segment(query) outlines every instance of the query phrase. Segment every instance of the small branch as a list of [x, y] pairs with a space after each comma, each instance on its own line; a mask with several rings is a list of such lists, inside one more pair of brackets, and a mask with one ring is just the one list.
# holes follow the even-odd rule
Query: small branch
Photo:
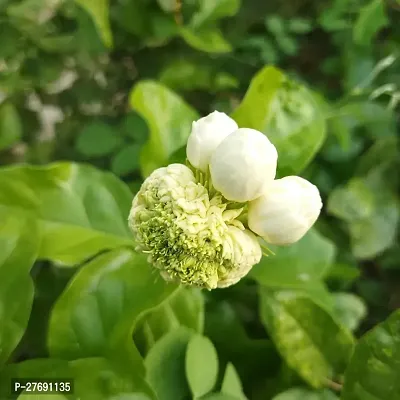
[[329, 388], [335, 391], [340, 392], [342, 391], [343, 385], [334, 381], [330, 380], [331, 379], [326, 379], [325, 381], [325, 385]]

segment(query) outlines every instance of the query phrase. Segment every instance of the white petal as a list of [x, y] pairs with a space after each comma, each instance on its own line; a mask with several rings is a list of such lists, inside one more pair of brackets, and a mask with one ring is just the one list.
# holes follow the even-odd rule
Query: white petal
[[278, 154], [275, 147], [268, 139], [265, 135], [258, 131], [247, 128], [242, 128], [235, 131], [222, 141], [215, 151], [211, 158], [210, 167], [211, 176], [214, 187], [228, 200], [242, 202], [253, 200], [260, 196], [263, 192], [266, 186], [270, 182], [275, 178]]
[[238, 129], [238, 127], [235, 121], [225, 114], [217, 111], [214, 112], [205, 117], [193, 122], [192, 126], [192, 130], [187, 142], [186, 154], [189, 161], [193, 166], [205, 172], [207, 171], [211, 156], [216, 148], [229, 134]]
[[226, 240], [226, 244], [230, 246], [229, 250], [227, 252], [230, 256], [232, 261], [236, 266], [236, 268], [229, 272], [228, 275], [218, 282], [218, 288], [224, 288], [236, 284], [239, 280], [246, 276], [254, 265], [260, 262], [262, 255], [261, 247], [255, 235], [247, 229], [243, 230], [233, 226], [229, 226]]
[[318, 188], [305, 179], [295, 176], [290, 176], [274, 181], [269, 185], [264, 194], [255, 200], [249, 203], [248, 216], [248, 220], [249, 228], [254, 232], [265, 239], [269, 243], [279, 245], [290, 244], [295, 242], [302, 238], [315, 222], [319, 215], [322, 207], [322, 203]]

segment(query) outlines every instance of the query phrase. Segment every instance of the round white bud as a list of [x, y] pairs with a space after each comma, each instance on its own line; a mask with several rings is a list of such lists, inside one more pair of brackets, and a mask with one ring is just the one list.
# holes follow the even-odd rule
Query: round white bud
[[322, 202], [318, 188], [303, 178], [296, 176], [290, 176], [273, 181], [267, 188], [262, 196], [249, 203], [248, 214], [248, 224], [250, 229], [258, 235], [264, 238], [268, 243], [278, 245], [284, 245], [293, 243], [301, 239], [316, 221], [320, 213], [322, 206]]
[[275, 178], [278, 155], [275, 147], [264, 134], [253, 129], [246, 128], [242, 128], [237, 130], [224, 139], [212, 155], [210, 165], [210, 171], [213, 184], [216, 189], [227, 199], [231, 201], [244, 202], [254, 200], [262, 194], [266, 186]]
[[192, 130], [187, 142], [186, 152], [189, 162], [196, 168], [204, 172], [208, 171], [208, 167], [212, 153], [214, 152], [216, 148], [229, 134], [238, 129], [238, 126], [234, 120], [222, 112], [214, 111], [214, 112], [205, 117], [193, 122], [192, 126]]

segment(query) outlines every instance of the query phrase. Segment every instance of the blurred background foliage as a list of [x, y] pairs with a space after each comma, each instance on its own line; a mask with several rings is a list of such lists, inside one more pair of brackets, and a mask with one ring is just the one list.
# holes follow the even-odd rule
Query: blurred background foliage
[[[395, 0], [338, 0], [321, 2], [316, 0], [113, 0], [0, 0], [0, 164], [4, 166], [20, 163], [43, 165], [59, 160], [87, 162], [118, 175], [135, 193], [144, 178], [155, 168], [173, 161], [181, 161], [191, 121], [216, 109], [233, 115], [240, 125], [252, 126], [264, 131], [278, 147], [282, 161], [279, 174], [299, 173], [319, 186], [325, 206], [315, 230], [303, 240], [290, 248], [276, 250], [277, 256], [265, 259], [251, 272], [251, 278], [230, 289], [206, 294], [206, 321], [187, 321], [182, 324], [207, 333], [216, 347], [220, 360], [233, 361], [249, 399], [336, 399], [331, 390], [315, 391], [301, 387], [300, 376], [313, 387], [321, 387], [318, 377], [291, 359], [292, 349], [279, 346], [279, 333], [269, 331], [285, 363], [267, 340], [263, 326], [274, 326], [277, 310], [299, 307], [298, 292], [307, 291], [314, 304], [303, 304], [311, 321], [324, 321], [330, 327], [332, 314], [358, 337], [400, 307], [399, 172], [400, 34], [400, 3]], [[44, 328], [50, 309], [72, 275], [71, 269], [57, 269], [49, 262], [39, 261], [33, 270], [37, 293], [28, 330], [14, 356], [14, 360], [46, 356]], [[270, 124], [268, 130], [255, 116], [258, 105], [262, 106], [265, 95], [275, 96], [270, 86], [282, 81], [281, 71], [305, 87], [322, 112], [317, 118], [306, 108], [297, 127], [289, 115], [299, 113], [304, 97], [276, 100], [283, 117]], [[162, 311], [139, 323], [135, 338], [142, 353], [150, 352], [146, 364], [156, 387], [160, 359], [146, 333], [147, 326], [165, 324], [166, 332], [181, 324], [172, 324]], [[295, 290], [294, 299], [265, 291], [258, 299], [254, 281], [268, 289]], [[166, 339], [177, 346], [188, 341], [183, 330]], [[324, 340], [329, 341], [337, 326], [323, 331]], [[321, 315], [315, 304], [322, 304], [329, 310], [329, 315]], [[182, 301], [196, 308], [198, 295]], [[259, 303], [263, 311], [261, 321], [257, 311]], [[171, 393], [169, 398], [177, 400], [181, 394]], [[336, 389], [335, 382], [327, 383], [328, 388]]]

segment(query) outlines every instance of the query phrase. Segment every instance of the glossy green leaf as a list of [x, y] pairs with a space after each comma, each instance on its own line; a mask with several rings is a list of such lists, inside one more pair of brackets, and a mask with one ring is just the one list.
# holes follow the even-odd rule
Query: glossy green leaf
[[316, 391], [308, 389], [302, 388], [293, 388], [295, 389], [290, 389], [274, 397], [273, 400], [339, 400], [339, 398], [333, 393], [327, 390]]
[[196, 335], [191, 338], [187, 348], [185, 363], [186, 376], [192, 393], [195, 398], [203, 396], [212, 390], [216, 384], [218, 373], [218, 356], [215, 348], [212, 342], [206, 337], [200, 335]]
[[198, 27], [204, 24], [209, 24], [218, 20], [225, 17], [232, 17], [238, 12], [240, 5], [240, 0], [201, 0], [199, 9], [193, 16], [190, 25], [194, 27]]
[[135, 171], [139, 168], [139, 158], [141, 149], [141, 145], [137, 144], [133, 144], [126, 146], [122, 149], [112, 158], [111, 163], [111, 168], [114, 174], [122, 176], [127, 175]]
[[146, 177], [155, 169], [165, 165], [167, 163], [168, 157], [185, 144], [190, 133], [192, 122], [198, 119], [198, 113], [184, 102], [180, 97], [163, 85], [150, 81], [142, 81], [136, 85], [131, 93], [130, 100], [131, 107], [145, 119], [150, 129], [150, 138], [143, 148], [140, 158], [142, 174]]
[[221, 391], [224, 394], [230, 395], [240, 400], [245, 400], [246, 398], [243, 392], [243, 388], [241, 383], [240, 378], [233, 364], [228, 362], [225, 372], [224, 377], [222, 382]]
[[21, 122], [20, 117], [17, 110], [13, 104], [9, 103], [5, 103], [0, 106], [0, 151], [7, 149], [18, 142], [19, 142], [22, 136], [22, 126]]
[[[0, 377], [0, 395], [8, 397], [11, 384], [11, 379], [19, 378], [54, 379], [73, 380], [73, 397], [69, 393], [67, 398], [73, 398], [104, 400], [116, 399], [121, 400], [139, 400], [154, 399], [155, 397], [149, 386], [139, 374], [133, 365], [120, 363], [114, 364], [110, 361], [103, 358], [85, 358], [80, 360], [69, 361], [53, 359], [37, 359], [25, 361], [17, 364], [11, 364], [4, 369]], [[48, 394], [47, 398], [52, 399], [52, 394]]]
[[311, 229], [301, 240], [294, 244], [285, 247], [281, 247], [268, 245], [275, 254], [267, 257], [263, 257], [260, 263], [254, 266], [249, 275], [265, 286], [287, 288], [293, 288], [314, 282], [319, 282], [328, 272], [334, 260], [336, 252], [334, 244], [319, 233], [315, 229]]
[[344, 385], [341, 400], [400, 400], [400, 310], [393, 313], [388, 319], [374, 328], [360, 339], [355, 349], [344, 377]]
[[334, 307], [335, 313], [344, 326], [346, 326], [349, 330], [353, 331], [357, 329], [361, 321], [366, 317], [367, 313], [367, 309], [365, 304], [363, 300], [359, 297], [351, 293], [333, 293]]
[[81, 7], [85, 9], [87, 13], [91, 16], [101, 37], [104, 44], [108, 47], [112, 47], [112, 34], [109, 21], [109, 0], [75, 0]]
[[70, 163], [58, 163], [43, 167], [27, 166], [23, 165], [0, 169], [0, 205], [6, 208], [9, 213], [27, 212], [39, 219], [43, 234], [39, 257], [56, 261], [71, 265], [81, 262], [99, 252], [104, 250], [126, 245], [132, 245], [131, 235], [127, 226], [127, 220], [132, 200], [132, 196], [127, 186], [112, 175], [95, 169], [89, 166]]
[[48, 343], [51, 356], [70, 360], [83, 357], [100, 356], [106, 356], [118, 358], [122, 360], [126, 357], [136, 363], [134, 368], [138, 371], [142, 370], [141, 359], [132, 340], [132, 332], [135, 324], [142, 313], [157, 306], [176, 290], [175, 285], [165, 283], [161, 278], [156, 279], [144, 256], [125, 249], [110, 252], [99, 256], [87, 264], [79, 271], [59, 298], [52, 311], [49, 326]]
[[308, 383], [314, 388], [323, 388], [328, 380], [332, 379], [336, 374], [343, 372], [353, 349], [354, 339], [349, 331], [337, 323], [327, 311], [309, 298], [299, 293], [290, 291], [270, 292], [265, 289], [261, 289], [261, 319], [280, 353], [288, 365], [293, 369]]
[[181, 36], [185, 40], [187, 44], [196, 49], [202, 51], [209, 53], [226, 53], [232, 51], [232, 47], [230, 43], [226, 41], [221, 32], [217, 27], [209, 27], [203, 28], [199, 30], [193, 30], [189, 28], [183, 27], [180, 31]]
[[76, 147], [79, 152], [88, 157], [100, 157], [108, 155], [114, 152], [117, 148], [122, 146], [123, 142], [122, 138], [118, 136], [118, 132], [106, 124], [98, 122], [94, 122], [86, 126], [80, 133], [76, 143]]
[[191, 394], [185, 376], [185, 357], [187, 346], [193, 333], [186, 328], [181, 327], [170, 332], [164, 336], [152, 347], [145, 360], [145, 364], [147, 372], [147, 380], [152, 386], [160, 400], [178, 400], [187, 398]]
[[204, 297], [200, 289], [180, 287], [166, 301], [155, 309], [143, 316], [138, 323], [135, 329], [135, 342], [139, 344], [137, 345], [146, 352], [163, 336], [169, 332], [183, 326], [191, 329], [195, 332], [202, 333], [204, 326]]
[[37, 222], [32, 218], [20, 214], [15, 215], [8, 213], [4, 207], [0, 206], [0, 300], [0, 368], [6, 362], [21, 339], [27, 326], [31, 310], [34, 292], [33, 283], [30, 275], [30, 271], [37, 256], [40, 244], [40, 233]]
[[242, 102], [232, 115], [240, 127], [249, 127], [263, 132], [277, 148], [279, 156], [278, 168], [281, 175], [299, 174], [313, 158], [324, 142], [326, 134], [326, 126], [321, 107], [314, 94], [304, 87], [285, 76], [281, 71], [273, 67], [268, 66], [258, 72], [252, 80], [249, 88]]
[[353, 39], [356, 44], [360, 45], [365, 46], [369, 45], [374, 36], [384, 27], [389, 23], [386, 13], [384, 0], [371, 0], [368, 4], [361, 8], [358, 18], [354, 25], [353, 30]]

